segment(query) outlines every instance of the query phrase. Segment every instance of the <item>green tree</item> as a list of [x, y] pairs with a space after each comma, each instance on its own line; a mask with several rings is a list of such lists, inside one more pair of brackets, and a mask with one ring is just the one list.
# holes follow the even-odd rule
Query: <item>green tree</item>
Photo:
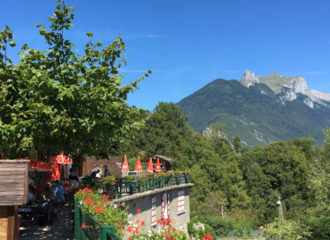
[[236, 153], [240, 153], [242, 149], [242, 146], [240, 137], [237, 135], [235, 135], [233, 139], [233, 142], [234, 150]]
[[[109, 45], [103, 48], [101, 41], [94, 43], [92, 32], [87, 33], [89, 40], [86, 44], [83, 55], [77, 55], [74, 50], [74, 43], [64, 37], [65, 32], [73, 26], [72, 21], [74, 17], [74, 7], [67, 7], [63, 0], [62, 4], [57, 5], [53, 16], [48, 18], [51, 24], [49, 32], [43, 24], [38, 24], [39, 34], [45, 38], [48, 47], [45, 51], [29, 48], [25, 43], [19, 53], [20, 59], [17, 65], [13, 65], [5, 53], [7, 43], [15, 46], [9, 26], [1, 32], [0, 45], [0, 77], [1, 81], [0, 102], [0, 152], [4, 152], [7, 158], [21, 156], [22, 151], [34, 149], [52, 151], [63, 151], [78, 156], [94, 155], [99, 156], [106, 156], [113, 148], [117, 148], [123, 138], [127, 137], [130, 131], [141, 126], [141, 122], [134, 121], [140, 113], [139, 109], [129, 107], [126, 102], [128, 94], [135, 91], [138, 83], [143, 77], [127, 85], [121, 85], [123, 76], [119, 74], [118, 69], [123, 65], [127, 64], [125, 54], [125, 45], [120, 35]], [[152, 72], [148, 71], [145, 76]]]

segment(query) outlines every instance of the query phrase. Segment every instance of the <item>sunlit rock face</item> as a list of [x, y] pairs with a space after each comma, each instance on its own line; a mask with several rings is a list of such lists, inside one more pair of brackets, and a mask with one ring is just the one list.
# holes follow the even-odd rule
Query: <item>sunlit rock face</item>
[[287, 101], [293, 101], [297, 99], [299, 93], [308, 96], [302, 101], [311, 108], [314, 108], [314, 104], [315, 102], [326, 106], [325, 102], [330, 103], [330, 94], [317, 91], [316, 90], [308, 89], [307, 84], [305, 77], [295, 76], [290, 77], [286, 77], [281, 74], [277, 73], [271, 73], [268, 75], [263, 77], [261, 76], [257, 76], [251, 71], [245, 70], [243, 75], [241, 79], [241, 83], [248, 88], [258, 83], [262, 83], [268, 86], [275, 94], [279, 95], [280, 101], [283, 105]]
[[244, 73], [241, 79], [241, 83], [247, 87], [253, 86], [255, 83], [259, 83], [259, 77], [257, 76], [252, 72], [246, 69], [244, 72]]

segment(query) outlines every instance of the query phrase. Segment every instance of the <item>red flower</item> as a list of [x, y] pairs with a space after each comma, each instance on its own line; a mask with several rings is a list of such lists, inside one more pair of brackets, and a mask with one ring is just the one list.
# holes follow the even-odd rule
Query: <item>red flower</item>
[[86, 226], [83, 222], [81, 225], [82, 230], [83, 229], [87, 227]]
[[202, 239], [200, 240], [213, 240], [213, 239], [210, 235], [206, 234], [202, 237]]
[[173, 232], [177, 231], [176, 230], [173, 226]]
[[137, 226], [134, 232], [134, 234], [138, 234], [139, 233], [138, 228]]
[[130, 240], [132, 238], [130, 237], [127, 239]]
[[122, 225], [124, 224], [119, 224], [120, 227], [124, 226]]
[[141, 222], [141, 226], [145, 226], [145, 222], [142, 220]]
[[132, 231], [132, 227], [130, 225], [128, 228], [127, 226], [127, 231], [130, 232]]
[[87, 193], [83, 193], [83, 196], [87, 196]]
[[139, 223], [140, 221], [141, 220], [137, 220], [136, 223]]
[[141, 210], [139, 209], [137, 209], [137, 213], [140, 214], [141, 212]]

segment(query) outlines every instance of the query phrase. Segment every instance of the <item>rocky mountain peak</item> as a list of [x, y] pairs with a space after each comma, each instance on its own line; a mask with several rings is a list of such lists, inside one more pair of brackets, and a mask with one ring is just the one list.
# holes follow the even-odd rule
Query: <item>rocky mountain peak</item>
[[241, 79], [241, 83], [247, 87], [248, 87], [255, 84], [255, 83], [259, 83], [259, 77], [254, 74], [253, 72], [246, 69], [244, 72], [244, 73]]
[[248, 70], [245, 70], [242, 78], [241, 82], [244, 86], [249, 87], [254, 85], [257, 83], [262, 83], [266, 85], [273, 90], [275, 94], [279, 95], [281, 100], [284, 105], [286, 101], [292, 101], [297, 99], [297, 94], [302, 94], [307, 96], [310, 99], [303, 102], [309, 107], [313, 108], [313, 101], [324, 105], [324, 101], [326, 102], [330, 102], [330, 93], [323, 93], [312, 89], [308, 89], [307, 84], [305, 77], [294, 76], [288, 77], [282, 75], [278, 73], [271, 73], [266, 76], [257, 76], [252, 72]]

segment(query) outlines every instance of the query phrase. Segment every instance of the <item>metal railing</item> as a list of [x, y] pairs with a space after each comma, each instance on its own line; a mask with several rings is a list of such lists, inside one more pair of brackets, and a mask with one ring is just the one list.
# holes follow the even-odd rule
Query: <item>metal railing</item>
[[185, 184], [186, 183], [190, 183], [190, 174], [181, 173], [183, 174], [179, 174], [170, 176], [160, 176], [156, 177], [148, 176], [146, 180], [139, 180], [139, 176], [136, 181], [126, 181], [125, 178], [118, 178], [114, 186], [107, 185], [109, 186], [104, 185], [104, 191], [109, 195], [111, 199], [118, 199], [126, 195], [131, 195], [144, 192], [167, 187], [175, 185]]
[[[101, 224], [91, 215], [86, 216], [82, 214], [81, 208], [83, 208], [83, 206], [79, 204], [77, 200], [75, 200], [74, 217], [75, 235], [75, 239], [78, 240], [121, 240], [115, 233], [115, 227], [113, 226], [103, 225]], [[83, 228], [81, 227], [83, 223], [87, 227]]]

